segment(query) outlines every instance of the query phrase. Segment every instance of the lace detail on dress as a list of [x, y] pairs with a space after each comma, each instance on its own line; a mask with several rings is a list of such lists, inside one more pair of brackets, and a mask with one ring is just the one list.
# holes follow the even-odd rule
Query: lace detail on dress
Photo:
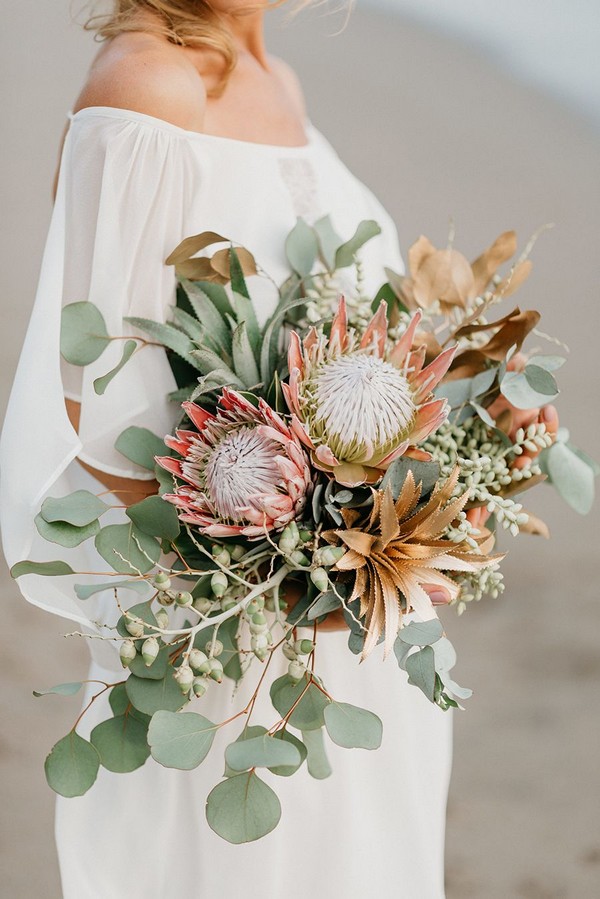
[[311, 222], [320, 216], [316, 173], [312, 164], [309, 159], [290, 157], [283, 157], [278, 160], [281, 176], [289, 192], [296, 215], [302, 217]]

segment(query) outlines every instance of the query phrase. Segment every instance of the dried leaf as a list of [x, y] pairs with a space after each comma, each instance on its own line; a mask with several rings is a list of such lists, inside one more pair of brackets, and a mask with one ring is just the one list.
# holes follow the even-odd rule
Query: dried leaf
[[408, 251], [408, 260], [409, 270], [413, 278], [415, 278], [421, 266], [427, 257], [436, 252], [435, 246], [422, 234], [416, 242], [412, 244]]
[[188, 260], [198, 252], [215, 243], [228, 241], [229, 239], [211, 231], [207, 231], [184, 239], [171, 253], [165, 261], [165, 264], [172, 265]]
[[[213, 270], [228, 281], [231, 279], [230, 270], [230, 256], [229, 247], [216, 252], [211, 258], [210, 261]], [[255, 260], [251, 253], [243, 247], [236, 247], [236, 253], [244, 276], [248, 276], [257, 274], [257, 270]]]
[[418, 304], [424, 308], [428, 308], [434, 301], [439, 300], [445, 305], [466, 307], [468, 299], [474, 296], [474, 282], [472, 270], [466, 258], [456, 250], [446, 249], [437, 251], [426, 256], [414, 278], [414, 295]]
[[520, 531], [528, 534], [541, 536], [547, 539], [550, 539], [550, 532], [546, 523], [541, 519], [532, 513], [527, 511], [528, 521], [524, 524], [520, 525]]
[[481, 295], [500, 266], [515, 255], [517, 248], [516, 232], [512, 231], [505, 231], [471, 264], [474, 280], [474, 287], [477, 295]]
[[530, 274], [533, 266], [531, 260], [524, 260], [517, 263], [510, 274], [494, 289], [494, 294], [505, 298], [510, 296], [518, 290], [522, 284], [526, 281]]

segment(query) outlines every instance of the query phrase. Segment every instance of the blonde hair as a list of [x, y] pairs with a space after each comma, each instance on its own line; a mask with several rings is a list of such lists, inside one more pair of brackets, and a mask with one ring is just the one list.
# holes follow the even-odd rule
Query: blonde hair
[[[214, 96], [219, 96], [224, 90], [237, 61], [237, 53], [230, 31], [224, 23], [218, 11], [213, 9], [209, 0], [113, 0], [112, 12], [105, 14], [92, 14], [83, 25], [84, 30], [95, 32], [95, 38], [101, 40], [109, 39], [121, 33], [131, 31], [143, 31], [164, 36], [171, 42], [177, 45], [211, 49], [219, 53], [224, 61], [217, 85], [209, 92]], [[238, 14], [278, 8], [288, 0], [265, 0], [244, 7]], [[293, 16], [308, 6], [321, 6], [329, 0], [296, 0], [289, 14]], [[140, 14], [151, 13], [155, 23], [140, 23]], [[339, 9], [352, 4], [354, 0], [342, 0]]]

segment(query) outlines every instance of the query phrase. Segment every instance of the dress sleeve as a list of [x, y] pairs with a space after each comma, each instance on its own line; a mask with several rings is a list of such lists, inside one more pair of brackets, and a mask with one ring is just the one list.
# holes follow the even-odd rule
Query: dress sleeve
[[[186, 235], [190, 197], [197, 197], [202, 184], [202, 161], [195, 147], [182, 135], [135, 120], [96, 113], [72, 118], [63, 147], [57, 191], [42, 262], [35, 301], [10, 396], [0, 442], [0, 514], [3, 548], [9, 565], [28, 557], [39, 561], [67, 557], [71, 551], [40, 540], [33, 521], [45, 496], [60, 496], [74, 489], [73, 469], [83, 470], [74, 460], [77, 456], [97, 469], [122, 477], [151, 478], [150, 472], [130, 462], [114, 448], [115, 439], [129, 425], [145, 426], [160, 436], [171, 431], [179, 409], [165, 397], [176, 386], [164, 349], [152, 345], [137, 351], [100, 397], [94, 392], [93, 379], [110, 371], [120, 359], [124, 341], [113, 340], [96, 362], [82, 369], [66, 363], [60, 357], [60, 325], [63, 306], [88, 299], [102, 311], [110, 336], [141, 334], [123, 321], [123, 316], [140, 316], [164, 321], [175, 298], [175, 274], [163, 261]], [[22, 591], [32, 602], [81, 621], [88, 617], [72, 604], [59, 578], [25, 575], [18, 580]], [[82, 402], [79, 435], [70, 424], [63, 396]]]

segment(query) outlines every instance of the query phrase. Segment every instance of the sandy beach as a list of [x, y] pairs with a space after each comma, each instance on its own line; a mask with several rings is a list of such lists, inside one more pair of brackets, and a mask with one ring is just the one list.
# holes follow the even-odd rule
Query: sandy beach
[[[422, 232], [441, 245], [454, 219], [457, 246], [472, 258], [503, 230], [516, 227], [522, 246], [539, 225], [554, 223], [535, 246], [533, 275], [518, 302], [543, 312], [543, 330], [560, 337], [571, 348], [571, 359], [559, 375], [563, 393], [557, 403], [576, 443], [599, 457], [600, 427], [597, 411], [600, 265], [600, 142], [592, 129], [565, 106], [501, 73], [481, 54], [395, 18], [357, 8], [343, 34], [332, 36], [343, 20], [311, 13], [282, 28], [283, 15], [273, 14], [268, 27], [271, 49], [294, 65], [304, 84], [310, 116], [349, 167], [382, 199], [397, 223], [402, 247], [406, 249]], [[504, 597], [471, 607], [461, 619], [446, 614], [446, 626], [460, 656], [456, 679], [477, 689], [465, 712], [455, 715], [455, 764], [448, 812], [447, 891], [449, 899], [591, 899], [600, 894], [600, 818], [597, 797], [598, 700], [600, 609], [596, 561], [600, 503], [588, 518], [579, 518], [549, 488], [538, 491], [532, 509], [550, 524], [553, 540], [502, 538], [507, 589]], [[47, 5], [23, 0], [3, 13], [1, 98], [4, 117], [2, 204], [1, 402], [5, 405], [32, 303], [51, 209], [50, 195], [60, 135], [94, 49], [91, 38], [69, 21], [67, 1]], [[54, 797], [44, 780], [43, 761], [52, 744], [68, 730], [79, 707], [78, 697], [33, 699], [31, 691], [85, 675], [88, 651], [84, 643], [62, 637], [72, 626], [25, 603], [2, 565], [1, 580], [5, 627], [0, 666], [2, 689], [0, 852], [4, 896], [24, 899], [43, 894], [49, 899], [61, 897], [52, 831]]]

